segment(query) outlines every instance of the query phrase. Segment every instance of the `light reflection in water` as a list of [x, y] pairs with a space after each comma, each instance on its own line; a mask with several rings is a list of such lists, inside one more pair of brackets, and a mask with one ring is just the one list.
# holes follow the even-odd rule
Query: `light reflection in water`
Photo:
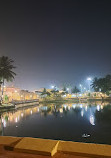
[[84, 115], [84, 111], [82, 109], [81, 114], [82, 118]]
[[105, 103], [101, 105], [102, 104], [92, 105], [91, 105], [92, 107], [89, 106], [88, 103], [69, 103], [71, 104], [67, 103], [69, 104], [64, 104], [60, 106], [58, 106], [54, 104], [50, 104], [46, 106], [44, 106], [41, 104], [38, 106], [32, 107], [21, 109], [16, 110], [11, 112], [6, 112], [1, 115], [0, 127], [0, 129], [2, 125], [1, 125], [2, 123], [4, 128], [10, 125], [10, 123], [17, 123], [24, 118], [27, 118], [25, 117], [30, 116], [36, 113], [40, 113], [38, 114], [43, 115], [44, 113], [48, 115], [52, 115], [54, 113], [63, 113], [73, 110], [76, 112], [76, 109], [80, 109], [80, 116], [83, 117], [83, 116], [88, 119], [89, 123], [93, 126], [96, 125], [95, 117], [95, 113], [96, 111], [101, 112], [99, 111], [103, 110], [104, 106], [106, 106], [107, 104], [105, 105]]
[[88, 108], [86, 105], [85, 108], [86, 113]]
[[100, 111], [100, 105], [97, 105], [97, 111]]
[[94, 127], [95, 123], [95, 120], [94, 115], [90, 115], [90, 118], [89, 118], [91, 125], [93, 125]]

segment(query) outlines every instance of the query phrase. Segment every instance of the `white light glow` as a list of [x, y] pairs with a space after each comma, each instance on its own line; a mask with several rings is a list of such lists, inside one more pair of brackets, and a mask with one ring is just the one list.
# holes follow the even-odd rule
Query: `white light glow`
[[92, 78], [90, 77], [87, 78], [88, 81], [92, 81]]
[[100, 105], [97, 105], [97, 111], [100, 111]]
[[63, 109], [61, 108], [59, 109], [60, 113], [63, 113]]
[[52, 90], [55, 86], [53, 85], [51, 86]]
[[84, 115], [84, 111], [82, 109], [81, 114], [82, 118]]
[[95, 120], [93, 115], [91, 115], [89, 119], [92, 126], [93, 125], [94, 127], [95, 123]]
[[86, 105], [85, 110], [86, 112], [88, 107]]

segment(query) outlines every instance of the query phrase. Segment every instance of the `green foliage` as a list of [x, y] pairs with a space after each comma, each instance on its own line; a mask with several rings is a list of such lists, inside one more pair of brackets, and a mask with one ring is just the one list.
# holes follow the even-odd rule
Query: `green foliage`
[[68, 94], [68, 90], [66, 89], [71, 88], [71, 85], [67, 83], [65, 83], [64, 85], [63, 83], [63, 87], [62, 90], [66, 93], [64, 94]]
[[61, 92], [61, 95], [65, 95], [67, 93], [65, 92]]
[[67, 91], [67, 88], [64, 86], [62, 90], [65, 92]]
[[5, 119], [6, 123], [8, 120], [8, 116], [6, 114]]
[[44, 88], [42, 94], [41, 92], [41, 96], [46, 96], [44, 97], [50, 96], [50, 92], [47, 91], [46, 88]]
[[6, 94], [4, 98], [5, 102], [8, 102], [9, 99], [7, 95]]
[[46, 88], [44, 88], [43, 91], [43, 93], [46, 93]]
[[108, 93], [111, 89], [111, 75], [107, 75], [103, 78], [98, 78], [100, 79], [96, 78], [98, 77], [94, 78], [92, 85], [91, 85], [95, 92], [99, 92], [100, 91], [104, 93], [107, 93], [108, 95]]
[[106, 95], [109, 96], [110, 94], [109, 90], [108, 92], [107, 90]]
[[76, 94], [80, 92], [80, 91], [76, 86], [70, 91], [74, 94]]
[[54, 89], [50, 92], [55, 94], [59, 92], [60, 91]]
[[4, 81], [6, 80], [8, 82], [13, 80], [16, 74], [15, 75], [15, 71], [14, 73], [13, 70], [15, 67], [14, 65], [13, 67], [13, 62], [14, 62], [11, 58], [10, 60], [7, 56], [4, 56], [0, 57], [0, 88], [2, 84], [3, 85], [2, 92], [1, 100], [0, 104], [2, 104], [3, 99], [4, 85]]
[[8, 81], [12, 81], [14, 78], [15, 74], [16, 75], [12, 70], [16, 67], [14, 66], [13, 65], [14, 60], [13, 62], [13, 60], [8, 58], [8, 57], [3, 56], [1, 57], [0, 58], [0, 79], [2, 82], [3, 84], [4, 80]]
[[96, 97], [96, 93], [95, 92], [94, 97]]
[[62, 99], [62, 95], [59, 91], [54, 89], [49, 92], [44, 88], [44, 89], [41, 95], [44, 101], [51, 100], [61, 100]]
[[92, 96], [91, 95], [91, 93], [88, 93], [88, 97]]

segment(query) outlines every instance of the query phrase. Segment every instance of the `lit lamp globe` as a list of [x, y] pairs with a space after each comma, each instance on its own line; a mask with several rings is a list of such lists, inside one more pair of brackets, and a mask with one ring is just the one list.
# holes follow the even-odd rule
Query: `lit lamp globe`
[[52, 90], [55, 86], [53, 85], [51, 86]]
[[92, 81], [92, 78], [90, 77], [87, 78], [88, 81]]

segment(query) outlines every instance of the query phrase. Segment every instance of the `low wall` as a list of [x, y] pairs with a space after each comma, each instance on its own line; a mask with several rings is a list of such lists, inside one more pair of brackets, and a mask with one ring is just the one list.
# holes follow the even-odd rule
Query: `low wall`
[[15, 108], [19, 108], [29, 106], [34, 105], [38, 105], [39, 103], [39, 101], [33, 101], [35, 102], [31, 102], [23, 103], [15, 104]]
[[25, 107], [36, 105], [40, 104], [39, 103], [39, 100], [36, 101], [26, 102], [19, 103], [15, 104], [17, 103], [12, 103], [8, 105], [4, 105], [0, 106], [0, 112], [3, 112], [8, 110], [20, 108]]
[[52, 156], [56, 154], [58, 152], [65, 153], [71, 155], [91, 157], [95, 158], [97, 157], [104, 158], [109, 157], [111, 158], [111, 145], [94, 144], [88, 143], [81, 143], [69, 141], [50, 140], [48, 139], [31, 138], [27, 137], [16, 137], [0, 136], [0, 146], [2, 146], [7, 150], [11, 150], [15, 152], [22, 153], [29, 153], [43, 155], [47, 155]]

